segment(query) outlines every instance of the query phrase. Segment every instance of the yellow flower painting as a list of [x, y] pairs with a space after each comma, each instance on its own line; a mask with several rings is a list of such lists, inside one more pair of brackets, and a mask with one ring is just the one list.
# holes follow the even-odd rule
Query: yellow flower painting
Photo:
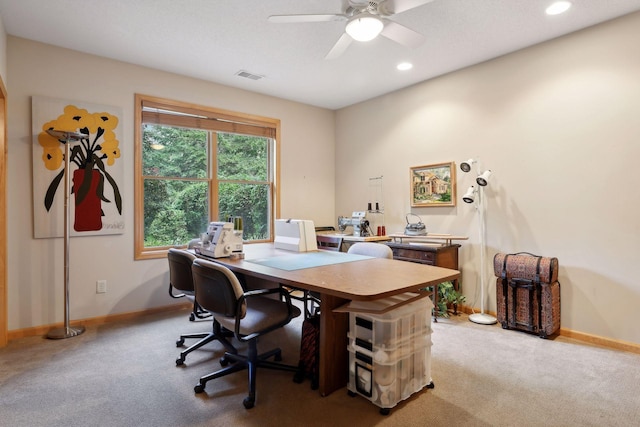
[[[65, 175], [65, 144], [69, 142], [69, 176], [71, 180], [70, 197], [73, 201], [73, 229], [76, 233], [109, 234], [123, 228], [122, 215], [122, 198], [118, 184], [121, 179], [121, 173], [112, 173], [123, 169], [117, 163], [121, 163], [119, 115], [108, 108], [86, 106], [81, 103], [34, 97], [33, 102], [34, 137], [38, 144], [34, 148], [34, 187], [41, 186], [46, 175], [51, 176], [44, 192], [34, 189], [34, 204], [41, 205], [33, 208], [37, 211], [42, 206], [46, 215], [53, 212], [54, 205], [59, 205], [64, 187], [61, 183]], [[72, 142], [52, 136], [48, 131], [72, 132], [83, 136]], [[105, 208], [109, 205], [113, 205], [115, 210], [104, 224]], [[40, 200], [35, 200], [36, 194], [40, 194]], [[43, 237], [52, 237], [45, 232]], [[52, 221], [39, 221], [45, 223]]]

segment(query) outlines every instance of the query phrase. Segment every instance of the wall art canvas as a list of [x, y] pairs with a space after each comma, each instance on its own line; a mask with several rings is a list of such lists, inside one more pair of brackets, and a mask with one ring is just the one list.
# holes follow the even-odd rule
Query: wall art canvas
[[120, 143], [122, 139], [121, 108], [82, 102], [36, 96], [32, 98], [33, 180], [34, 238], [64, 237], [65, 148], [66, 140], [49, 134], [48, 129], [81, 134], [77, 141], [69, 142], [69, 236], [123, 234], [125, 226], [122, 197], [124, 170]]
[[455, 206], [456, 200], [455, 173], [455, 163], [453, 162], [412, 167], [410, 168], [411, 186], [411, 207]]

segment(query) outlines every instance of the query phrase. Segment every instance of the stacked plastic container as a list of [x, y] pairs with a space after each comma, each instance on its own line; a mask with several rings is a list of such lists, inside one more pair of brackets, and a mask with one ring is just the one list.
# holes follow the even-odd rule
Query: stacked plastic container
[[349, 391], [363, 396], [379, 407], [385, 414], [398, 403], [425, 387], [434, 388], [431, 376], [431, 312], [433, 305], [429, 298], [423, 298], [380, 314], [350, 312], [349, 345]]

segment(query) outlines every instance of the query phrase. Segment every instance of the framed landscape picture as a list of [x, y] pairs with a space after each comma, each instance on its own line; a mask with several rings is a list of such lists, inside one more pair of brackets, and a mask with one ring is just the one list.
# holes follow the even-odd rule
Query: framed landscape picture
[[453, 162], [443, 163], [412, 167], [410, 169], [411, 207], [417, 207], [456, 206], [455, 163]]

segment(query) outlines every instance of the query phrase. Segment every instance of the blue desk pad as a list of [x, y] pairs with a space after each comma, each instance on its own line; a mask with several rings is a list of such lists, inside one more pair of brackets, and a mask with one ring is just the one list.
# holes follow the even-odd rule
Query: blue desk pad
[[336, 264], [363, 260], [372, 258], [373, 257], [360, 255], [337, 252], [326, 251], [322, 250], [323, 251], [298, 253], [287, 255], [249, 260], [244, 261], [270, 267], [290, 271]]

